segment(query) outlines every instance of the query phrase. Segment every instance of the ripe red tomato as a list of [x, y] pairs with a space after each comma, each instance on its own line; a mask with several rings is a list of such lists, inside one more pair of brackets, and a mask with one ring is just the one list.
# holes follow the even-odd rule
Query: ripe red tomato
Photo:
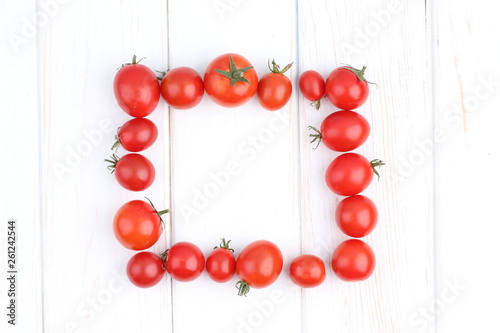
[[273, 59], [272, 63], [273, 67], [269, 66], [271, 72], [264, 75], [259, 82], [257, 92], [259, 102], [262, 107], [270, 111], [274, 111], [280, 109], [287, 104], [291, 96], [292, 90], [292, 85], [288, 77], [283, 74], [293, 65], [291, 64], [287, 65], [282, 71]]
[[139, 154], [131, 153], [119, 158], [113, 154], [111, 158], [104, 160], [109, 163], [108, 169], [112, 170], [119, 184], [126, 189], [133, 191], [142, 191], [148, 188], [153, 182], [155, 178], [155, 170], [153, 164], [145, 157]]
[[165, 273], [163, 266], [163, 262], [157, 254], [150, 252], [139, 252], [129, 259], [126, 269], [127, 275], [130, 281], [136, 286], [143, 288], [148, 288], [153, 286], [160, 282]]
[[230, 240], [226, 242], [224, 238], [222, 238], [222, 241], [219, 247], [216, 247], [210, 254], [207, 258], [206, 263], [206, 270], [209, 276], [212, 280], [216, 282], [223, 283], [231, 280], [234, 275], [235, 271], [236, 261], [233, 252], [235, 251], [229, 247]]
[[169, 210], [157, 211], [152, 204], [141, 200], [134, 200], [126, 203], [119, 208], [114, 217], [113, 224], [113, 228], [115, 236], [120, 243], [125, 247], [129, 249], [138, 251], [146, 249], [154, 245], [159, 238], [163, 229], [161, 215], [169, 212]]
[[368, 97], [369, 93], [369, 88], [368, 83], [371, 83], [364, 78], [365, 66], [360, 70], [354, 68], [350, 66], [345, 66], [334, 69], [327, 78], [325, 86], [326, 94], [331, 103], [340, 109], [347, 110], [352, 110], [357, 108], [364, 104]]
[[201, 250], [194, 244], [187, 242], [178, 242], [168, 249], [164, 254], [165, 267], [167, 271], [175, 280], [183, 282], [191, 281], [199, 277], [203, 272], [205, 265], [205, 259]]
[[171, 70], [166, 73], [161, 82], [161, 95], [170, 106], [176, 109], [187, 109], [192, 108], [198, 104], [202, 100], [204, 93], [204, 86], [202, 78], [194, 69], [187, 67], [179, 67]]
[[313, 70], [308, 70], [301, 74], [299, 78], [299, 88], [304, 97], [308, 100], [314, 102], [310, 104], [315, 106], [318, 111], [320, 107], [320, 101], [325, 95], [325, 82], [322, 76], [317, 72]]
[[115, 149], [121, 145], [126, 150], [132, 152], [139, 152], [148, 148], [154, 143], [157, 138], [158, 132], [156, 125], [153, 122], [146, 118], [135, 118], [128, 121], [118, 128], [117, 134], [115, 137], [116, 141], [112, 148]]
[[370, 246], [361, 240], [355, 239], [350, 239], [342, 243], [334, 250], [331, 263], [334, 273], [341, 279], [345, 281], [359, 281], [366, 280], [374, 271], [376, 262], [374, 253]]
[[325, 179], [328, 186], [334, 193], [344, 196], [349, 196], [357, 194], [366, 189], [371, 182], [374, 173], [378, 175], [378, 173], [374, 168], [383, 165], [383, 162], [379, 160], [374, 160], [370, 163], [364, 156], [354, 153], [345, 153], [334, 159], [328, 167], [326, 171]]
[[212, 100], [218, 104], [225, 107], [237, 107], [249, 101], [256, 93], [258, 85], [258, 77], [256, 71], [247, 59], [240, 55], [232, 53], [228, 53], [215, 58], [208, 66], [205, 72], [204, 77], [205, 90]]
[[114, 94], [119, 106], [128, 114], [133, 117], [145, 117], [154, 111], [158, 104], [160, 96], [160, 86], [157, 78], [155, 74], [152, 70], [136, 61], [136, 56], [134, 55], [132, 63], [123, 64], [116, 74], [114, 80]]
[[353, 111], [339, 111], [331, 114], [323, 120], [320, 131], [310, 125], [309, 129], [315, 130], [316, 134], [310, 134], [310, 137], [314, 138], [311, 143], [318, 141], [318, 146], [321, 141], [330, 149], [340, 152], [344, 152], [353, 150], [359, 147], [365, 142], [369, 135], [370, 131], [370, 126], [366, 119], [361, 115]]
[[324, 262], [318, 257], [313, 255], [301, 255], [293, 260], [290, 265], [290, 277], [292, 281], [297, 285], [304, 288], [309, 288], [319, 286], [325, 279], [326, 275]]
[[281, 273], [283, 265], [283, 258], [280, 249], [272, 242], [265, 240], [259, 240], [251, 243], [244, 248], [239, 255], [236, 262], [236, 273], [240, 279], [237, 285], [240, 296], [244, 296], [249, 292], [250, 288], [264, 288], [274, 283]]
[[376, 226], [378, 218], [378, 212], [376, 207], [372, 200], [362, 195], [353, 195], [355, 196], [348, 197], [342, 200], [337, 206], [335, 214], [336, 223], [341, 230], [348, 236], [359, 238], [368, 235]]

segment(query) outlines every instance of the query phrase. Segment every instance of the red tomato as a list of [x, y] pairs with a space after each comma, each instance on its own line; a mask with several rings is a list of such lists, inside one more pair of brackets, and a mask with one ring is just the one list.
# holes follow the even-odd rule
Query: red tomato
[[228, 53], [215, 58], [208, 66], [205, 72], [204, 78], [205, 90], [212, 100], [218, 104], [225, 107], [237, 107], [249, 101], [256, 93], [258, 85], [258, 77], [256, 71], [248, 60], [240, 55], [232, 53]]
[[293, 282], [300, 287], [307, 288], [319, 286], [325, 279], [326, 275], [324, 262], [318, 257], [313, 255], [301, 255], [293, 260], [290, 265], [290, 277]]
[[335, 216], [336, 222], [339, 228], [348, 236], [359, 238], [368, 235], [376, 226], [378, 218], [378, 212], [376, 207], [372, 200], [362, 195], [353, 195], [355, 196], [348, 197], [342, 200], [337, 206]]
[[145, 157], [139, 154], [131, 153], [119, 158], [115, 155], [112, 155], [111, 159], [106, 159], [105, 161], [112, 164], [108, 167], [114, 174], [119, 184], [126, 189], [133, 191], [142, 191], [148, 188], [153, 182], [155, 178], [155, 170], [153, 164]]
[[346, 153], [336, 157], [328, 167], [326, 171], [325, 179], [328, 186], [334, 193], [344, 196], [349, 196], [357, 194], [366, 189], [371, 182], [374, 173], [378, 175], [378, 172], [374, 168], [383, 165], [383, 162], [379, 160], [374, 160], [370, 163], [364, 156], [354, 153]]
[[191, 281], [199, 277], [203, 272], [205, 264], [205, 259], [201, 250], [194, 244], [187, 242], [178, 242], [165, 252], [165, 267], [167, 271], [175, 280], [183, 282]]
[[370, 126], [366, 119], [361, 115], [352, 111], [339, 111], [331, 114], [324, 119], [321, 125], [321, 130], [319, 131], [310, 125], [309, 129], [315, 130], [316, 134], [310, 134], [310, 137], [314, 138], [310, 143], [318, 141], [318, 146], [321, 141], [330, 149], [340, 152], [344, 152], [353, 150], [359, 147], [365, 142], [369, 135], [370, 131]]
[[194, 69], [187, 67], [178, 67], [167, 72], [161, 82], [161, 93], [166, 102], [172, 107], [176, 109], [187, 109], [192, 108], [198, 104], [202, 100], [204, 93], [204, 86], [202, 78]]
[[361, 281], [367, 279], [374, 271], [376, 261], [373, 251], [369, 245], [362, 241], [357, 239], [350, 239], [342, 243], [334, 250], [331, 263], [334, 273], [341, 279], [345, 281]]
[[283, 258], [280, 249], [272, 242], [265, 240], [259, 240], [251, 243], [244, 248], [239, 255], [236, 262], [236, 273], [240, 279], [237, 285], [240, 297], [249, 293], [250, 287], [255, 288], [264, 288], [274, 283], [281, 273], [283, 265]]
[[134, 55], [132, 63], [124, 64], [117, 72], [114, 79], [114, 94], [119, 106], [128, 114], [133, 117], [145, 117], [154, 111], [158, 104], [160, 96], [160, 86], [157, 78], [155, 74], [152, 70], [136, 61], [136, 56]]
[[165, 271], [163, 267], [163, 262], [157, 254], [150, 252], [140, 252], [131, 257], [126, 268], [127, 275], [130, 281], [136, 286], [143, 288], [148, 288], [153, 286], [160, 282], [164, 275]]
[[282, 71], [273, 59], [272, 63], [273, 67], [269, 66], [271, 72], [264, 75], [259, 82], [257, 92], [259, 102], [263, 108], [270, 111], [274, 111], [280, 109], [287, 104], [291, 96], [292, 90], [292, 85], [288, 77], [283, 74], [293, 65], [291, 64], [287, 65]]
[[308, 100], [314, 102], [310, 104], [315, 106], [318, 111], [320, 107], [320, 101], [325, 95], [325, 82], [322, 76], [317, 72], [313, 70], [308, 70], [301, 74], [299, 78], [299, 88], [304, 97]]
[[119, 128], [115, 137], [116, 141], [112, 148], [115, 149], [121, 145], [126, 150], [132, 152], [139, 152], [148, 148], [154, 143], [157, 138], [158, 133], [156, 125], [148, 119], [144, 118], [135, 118], [128, 121]]
[[207, 258], [206, 263], [206, 270], [209, 276], [212, 280], [216, 282], [223, 283], [231, 280], [234, 275], [235, 271], [236, 261], [233, 252], [235, 251], [229, 247], [230, 240], [226, 242], [224, 238], [223, 238], [220, 246], [215, 248], [210, 254]]
[[357, 108], [364, 104], [368, 97], [369, 93], [369, 88], [368, 83], [371, 83], [364, 78], [364, 73], [366, 69], [366, 66], [359, 70], [349, 66], [343, 66], [332, 71], [327, 78], [325, 86], [326, 94], [331, 103], [340, 109], [348, 110], [352, 110]]
[[163, 229], [161, 216], [170, 210], [166, 210], [158, 212], [151, 203], [140, 200], [134, 200], [128, 202], [121, 206], [114, 216], [113, 227], [115, 236], [120, 243], [126, 248], [139, 251], [146, 249], [154, 245], [159, 238]]

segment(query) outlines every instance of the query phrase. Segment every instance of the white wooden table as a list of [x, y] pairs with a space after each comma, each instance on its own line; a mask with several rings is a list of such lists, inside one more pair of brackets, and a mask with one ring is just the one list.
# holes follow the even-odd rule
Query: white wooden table
[[[497, 6], [490, 0], [325, 1], [200, 0], [134, 1], [32, 0], [0, 1], [0, 99], [2, 106], [0, 113], [0, 259], [0, 332], [44, 333], [89, 332], [367, 332], [500, 332], [498, 299], [500, 295], [498, 189], [500, 80]], [[112, 81], [117, 68], [136, 54], [154, 71], [188, 65], [202, 74], [210, 60], [225, 52], [243, 53], [263, 76], [270, 58], [282, 65], [294, 61], [290, 75], [295, 91], [288, 105], [279, 112], [264, 111], [255, 99], [238, 109], [219, 108], [207, 97], [192, 110], [170, 110], [163, 101], [151, 116], [160, 131], [158, 141], [144, 153], [156, 165], [157, 177], [151, 189], [136, 194], [120, 188], [102, 160], [109, 156], [115, 129], [128, 119], [113, 100]], [[324, 117], [335, 110], [328, 102], [317, 113], [297, 91], [296, 78], [305, 70], [314, 69], [325, 75], [344, 62], [358, 67], [368, 65], [367, 78], [379, 84], [360, 111], [372, 125], [371, 136], [357, 152], [386, 161], [380, 181], [375, 181], [364, 193], [376, 202], [380, 215], [378, 227], [365, 240], [376, 252], [377, 266], [374, 275], [365, 282], [349, 283], [338, 280], [329, 267], [332, 250], [345, 238], [332, 219], [339, 198], [326, 187], [323, 178], [326, 167], [337, 154], [323, 147], [313, 150], [309, 142], [307, 125], [319, 126]], [[179, 283], [167, 277], [153, 289], [138, 289], [129, 283], [123, 270], [133, 252], [122, 248], [112, 235], [113, 212], [124, 202], [149, 196], [159, 208], [172, 208], [166, 230], [152, 250], [159, 253], [178, 240], [190, 241], [201, 247], [206, 255], [222, 236], [231, 240], [236, 252], [255, 239], [269, 239], [280, 246], [286, 266], [278, 281], [266, 289], [254, 290], [245, 298], [236, 296], [235, 280], [223, 285], [213, 283], [205, 273], [192, 283]], [[327, 279], [319, 288], [304, 290], [295, 286], [286, 275], [289, 262], [303, 252], [319, 255], [328, 265]], [[7, 261], [8, 219], [16, 219], [16, 326], [8, 324], [9, 287]], [[203, 200], [199, 196], [230, 163], [238, 163], [238, 172]]]

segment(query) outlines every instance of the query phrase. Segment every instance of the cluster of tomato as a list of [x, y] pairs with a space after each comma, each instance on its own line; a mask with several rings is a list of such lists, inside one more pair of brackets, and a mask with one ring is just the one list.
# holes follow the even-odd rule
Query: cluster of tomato
[[[131, 191], [143, 191], [153, 183], [155, 176], [154, 165], [145, 157], [137, 153], [149, 148], [157, 138], [158, 132], [153, 122], [145, 118], [155, 110], [161, 97], [174, 109], [188, 109], [197, 105], [202, 99], [205, 91], [214, 102], [225, 107], [237, 107], [247, 102], [256, 94], [262, 107], [271, 111], [278, 110], [288, 103], [292, 90], [292, 83], [284, 74], [292, 64], [282, 69], [273, 61], [269, 66], [270, 71], [259, 80], [255, 70], [248, 60], [235, 53], [220, 55], [208, 65], [203, 78], [192, 68], [180, 67], [165, 72], [159, 77], [134, 57], [131, 63], [122, 65], [114, 78], [114, 93], [120, 107], [133, 118], [119, 128], [112, 149], [122, 148], [130, 152], [122, 157], [113, 154], [111, 158], [106, 160], [120, 185]], [[138, 251], [127, 263], [127, 274], [131, 282], [137, 286], [146, 288], [156, 285], [167, 271], [173, 279], [180, 281], [191, 281], [200, 276], [205, 269], [211, 279], [217, 282], [227, 282], [237, 275], [240, 280], [237, 284], [239, 295], [246, 295], [251, 288], [262, 288], [270, 285], [280, 276], [283, 266], [283, 259], [280, 249], [272, 242], [265, 240], [256, 241], [246, 246], [236, 258], [227, 240], [223, 239], [219, 246], [214, 248], [206, 260], [201, 250], [194, 244], [187, 242], [176, 243], [160, 255], [145, 250], [156, 244], [163, 230], [162, 216], [170, 210], [158, 211], [149, 200], [132, 200], [121, 206], [114, 216], [113, 229], [117, 240], [126, 248]], [[376, 223], [377, 211], [372, 201], [358, 194], [366, 188], [372, 179], [374, 169], [381, 161], [369, 162], [359, 154], [347, 153], [336, 158], [328, 168], [326, 178], [327, 184], [335, 193], [348, 197], [338, 205], [336, 215], [339, 228], [352, 237], [362, 237], [371, 232]], [[335, 106], [348, 110], [356, 108], [368, 98], [368, 87], [363, 75], [365, 68], [360, 71], [350, 67], [342, 67], [333, 71], [325, 82], [317, 72], [311, 71], [303, 73], [299, 80], [300, 90], [307, 99], [314, 101], [319, 109], [319, 100], [326, 95]], [[358, 148], [366, 139], [371, 128], [362, 116], [352, 111], [338, 111], [327, 117], [322, 123], [321, 130], [310, 136], [334, 150], [344, 152]], [[332, 266], [335, 273], [343, 280], [362, 280], [372, 273], [375, 260], [370, 247], [360, 240], [350, 240], [341, 244], [333, 253]], [[326, 274], [324, 262], [315, 255], [301, 255], [291, 262], [289, 271], [292, 281], [302, 287], [313, 287], [323, 283]]]

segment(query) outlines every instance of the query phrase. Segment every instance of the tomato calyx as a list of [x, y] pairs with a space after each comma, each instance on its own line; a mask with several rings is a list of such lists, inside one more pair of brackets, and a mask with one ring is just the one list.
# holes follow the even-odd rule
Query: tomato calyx
[[368, 81], [364, 76], [367, 66], [363, 66], [361, 70], [355, 68], [349, 65], [345, 65], [347, 66], [342, 67], [350, 71], [355, 74], [360, 81], [364, 81], [368, 83], [369, 84], [373, 84], [378, 87], [378, 86], [376, 83]]
[[235, 252], [233, 251], [235, 250], [229, 247], [229, 242], [230, 244], [231, 240], [226, 241], [225, 238], [221, 238], [221, 244], [220, 242], [219, 246], [215, 246], [214, 249], [219, 249], [217, 248], [225, 249], [231, 252]]
[[215, 69], [216, 72], [230, 79], [230, 83], [232, 87], [233, 86], [238, 82], [244, 82], [250, 85], [252, 84], [244, 77], [245, 72], [255, 67], [252, 66], [246, 67], [239, 69], [237, 69], [231, 56], [229, 57], [230, 65], [230, 70], [228, 71], [224, 71], [217, 69]]
[[[276, 64], [275, 60], [273, 59], [271, 64], [268, 60], [268, 66], [269, 70], [273, 73], [282, 74], [289, 70], [293, 64], [293, 62], [287, 65], [282, 69], [280, 69], [280, 66]], [[272, 63], [272, 68], [271, 66]]]
[[374, 173], [376, 174], [379, 180], [380, 178], [380, 176], [377, 170], [376, 171], [377, 166], [379, 168], [385, 164], [382, 160], [378, 159], [375, 159], [370, 162], [370, 163]]
[[170, 69], [165, 70], [167, 71], [161, 71], [157, 70], [155, 71], [161, 75], [158, 75], [156, 76], [159, 81], [162, 81], [165, 76], [170, 70]]
[[[315, 147], [312, 149], [317, 149], [322, 140], [322, 138], [321, 131], [316, 128], [312, 126], [308, 126], [308, 129], [313, 131], [316, 133], [313, 133], [309, 134], [309, 137], [313, 138], [312, 141], [310, 141], [311, 144], [317, 141], [317, 143]], [[319, 103], [319, 99], [317, 102]]]
[[117, 69], [119, 69], [129, 65], [134, 65], [139, 64], [142, 60], [146, 59], [146, 57], [140, 58], [142, 59], [137, 60], [137, 56], [135, 55], [133, 55], [132, 61], [133, 62], [129, 63], [122, 64], [120, 68]]
[[251, 288], [250, 289], [250, 285], [246, 282], [241, 280], [242, 281], [238, 281], [235, 286], [238, 290], [238, 295], [240, 296], [244, 296], [246, 297]]
[[170, 213], [170, 209], [167, 209], [159, 211], [157, 210], [152, 202], [149, 198], [145, 197], [145, 198], [150, 204], [154, 210], [158, 215], [163, 226], [165, 226], [165, 222], [163, 221], [162, 216], [168, 213]]
[[310, 103], [310, 106], [313, 106], [316, 110], [317, 111], [321, 110], [320, 109], [321, 103], [321, 99], [316, 100], [318, 101], [314, 101]]
[[[116, 166], [120, 158], [114, 153], [109, 157], [111, 158], [103, 160], [108, 163], [110, 164], [107, 166], [108, 170], [110, 170], [112, 175], [115, 172], [116, 168]], [[113, 147], [115, 146], [114, 144]]]
[[115, 151], [121, 146], [121, 142], [119, 136], [119, 132], [121, 128], [122, 127], [118, 127], [117, 129], [117, 133], [115, 135], [115, 141], [111, 148], [111, 150], [115, 150]]

